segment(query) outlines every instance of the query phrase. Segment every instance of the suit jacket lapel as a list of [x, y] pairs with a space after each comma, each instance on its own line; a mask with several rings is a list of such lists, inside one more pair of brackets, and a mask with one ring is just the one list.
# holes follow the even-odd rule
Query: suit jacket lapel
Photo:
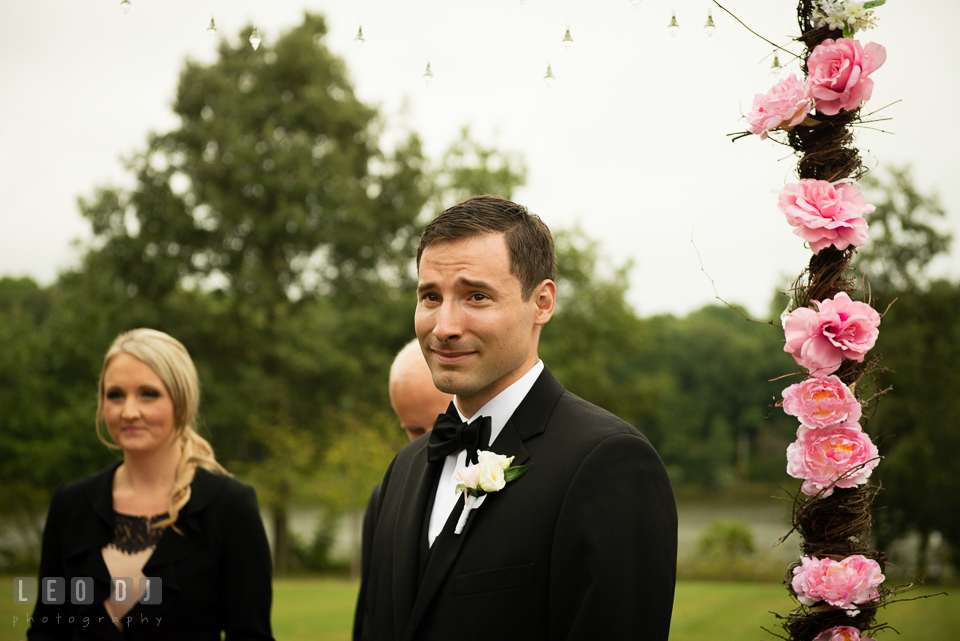
[[[498, 454], [515, 457], [511, 465], [522, 465], [530, 462], [530, 455], [523, 442], [540, 434], [544, 431], [552, 409], [565, 390], [546, 367], [530, 391], [517, 408], [489, 449]], [[440, 586], [449, 572], [476, 519], [482, 517], [483, 511], [482, 507], [471, 514], [461, 534], [456, 536], [453, 531], [463, 508], [462, 500], [448, 518], [441, 533], [434, 543], [425, 572], [410, 613], [403, 639], [412, 639], [415, 632]], [[407, 551], [420, 548], [407, 545]], [[395, 585], [394, 595], [395, 599], [403, 593], [397, 593]], [[495, 500], [500, 497], [493, 496], [488, 500]], [[509, 484], [503, 491], [509, 491]], [[398, 564], [400, 559], [394, 556]]]
[[[555, 405], [565, 391], [563, 387], [552, 374], [546, 365], [543, 371], [527, 395], [517, 408], [510, 420], [514, 425], [521, 441], [525, 442], [542, 433], [545, 429]], [[498, 453], [503, 453], [496, 449], [504, 436], [502, 432], [495, 442], [494, 450]]]

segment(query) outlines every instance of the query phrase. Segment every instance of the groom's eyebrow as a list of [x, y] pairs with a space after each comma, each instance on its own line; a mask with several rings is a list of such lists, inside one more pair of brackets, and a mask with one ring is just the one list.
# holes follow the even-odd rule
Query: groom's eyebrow
[[436, 284], [431, 282], [428, 282], [419, 284], [418, 285], [417, 289], [418, 295], [432, 289], [436, 289]]
[[473, 289], [479, 289], [488, 290], [493, 288], [493, 285], [489, 283], [484, 281], [472, 280], [464, 277], [460, 277], [457, 282], [460, 285]]
[[[474, 289], [491, 290], [496, 288], [489, 282], [479, 280], [475, 280], [463, 277], [457, 279], [457, 285], [468, 288]], [[418, 294], [438, 288], [437, 284], [433, 282], [426, 282], [418, 285], [417, 290]]]

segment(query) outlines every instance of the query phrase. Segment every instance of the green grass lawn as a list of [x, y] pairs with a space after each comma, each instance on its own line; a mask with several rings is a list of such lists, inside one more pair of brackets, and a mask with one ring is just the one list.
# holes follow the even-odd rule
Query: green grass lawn
[[[721, 583], [683, 581], [678, 584], [670, 641], [756, 641], [773, 638], [761, 630], [761, 625], [773, 629], [777, 622], [770, 611], [787, 614], [792, 603], [783, 586], [775, 584]], [[274, 585], [273, 630], [277, 641], [347, 641], [350, 637], [357, 590], [356, 583], [331, 579], [278, 579]], [[900, 638], [890, 631], [880, 636], [879, 640], [940, 641], [960, 638], [960, 607], [956, 606], [952, 595], [895, 604], [886, 613], [881, 611], [880, 621], [889, 623], [901, 632]], [[12, 591], [0, 598], [0, 641], [25, 639], [26, 619], [32, 609], [13, 606]], [[904, 596], [909, 597], [939, 591], [929, 587]], [[12, 577], [1, 577], [0, 584], [12, 590]], [[19, 622], [13, 627], [13, 617], [19, 617]]]
[[[794, 602], [788, 595], [785, 587], [779, 584], [725, 583], [685, 581], [678, 583], [670, 636], [671, 641], [755, 641], [775, 638], [761, 630], [761, 625], [782, 635], [778, 621], [770, 612], [788, 614]], [[892, 630], [879, 635], [878, 639], [913, 641], [942, 641], [960, 638], [960, 611], [951, 595], [894, 604], [886, 610], [881, 610], [877, 620], [891, 624], [902, 634], [899, 638]], [[923, 587], [902, 597], [906, 598], [942, 591]]]

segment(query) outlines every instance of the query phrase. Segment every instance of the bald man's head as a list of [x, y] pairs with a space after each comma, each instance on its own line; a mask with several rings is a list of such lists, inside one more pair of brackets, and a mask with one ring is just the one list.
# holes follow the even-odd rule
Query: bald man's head
[[399, 352], [390, 370], [389, 391], [392, 406], [408, 436], [411, 441], [432, 429], [438, 414], [444, 413], [452, 399], [452, 395], [441, 392], [434, 386], [432, 376], [417, 340], [413, 340]]

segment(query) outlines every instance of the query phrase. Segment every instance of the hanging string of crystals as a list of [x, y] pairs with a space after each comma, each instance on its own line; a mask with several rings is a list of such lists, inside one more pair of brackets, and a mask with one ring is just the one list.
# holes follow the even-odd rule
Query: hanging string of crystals
[[566, 51], [570, 51], [573, 47], [574, 41], [571, 35], [570, 26], [567, 22], [565, 34], [562, 41], [564, 47]]
[[[561, 43], [566, 51], [572, 51], [575, 42], [572, 35], [571, 24], [568, 20], [565, 25], [565, 30]], [[362, 48], [366, 41], [363, 31], [362, 18], [362, 11], [358, 10], [358, 27], [353, 41], [357, 48]], [[258, 50], [264, 37], [255, 23], [249, 38], [249, 42], [254, 50]], [[702, 27], [709, 38], [717, 29], [712, 13], [712, 8], [708, 8], [706, 21]], [[667, 26], [668, 32], [675, 37], [679, 31], [680, 27], [675, 9], [672, 8], [670, 21]], [[553, 71], [551, 62], [548, 60], [546, 72], [542, 79], [549, 88], [555, 84], [557, 78]], [[211, 17], [205, 31], [209, 37], [213, 38], [218, 34], [218, 29], [214, 14], [211, 12]], [[428, 58], [422, 76], [425, 84], [430, 85], [435, 76]], [[782, 69], [775, 51], [773, 64], [771, 69], [774, 73]], [[121, 0], [120, 5], [124, 12], [128, 12], [132, 4], [131, 0]], [[632, 6], [637, 10], [643, 0], [629, 0]], [[518, 0], [521, 7], [525, 5], [525, 0]], [[359, 7], [362, 0], [356, 0]], [[568, 0], [569, 5], [573, 0]]]
[[551, 64], [548, 60], [547, 66], [546, 73], [543, 79], [547, 87], [550, 88], [554, 85], [556, 81], [556, 77], [553, 72]]
[[712, 14], [712, 9], [708, 7], [707, 18], [706, 22], [703, 27], [708, 37], [712, 36], [716, 29]]
[[[574, 41], [571, 32], [570, 22], [569, 19], [572, 13], [572, 0], [568, 0], [566, 10], [568, 21], [566, 22], [564, 35], [561, 41], [565, 51], [569, 52], [573, 49]], [[546, 72], [543, 78], [544, 82], [549, 89], [556, 83], [556, 77], [553, 72], [550, 60], [548, 59]]]
[[[703, 26], [704, 31], [708, 37], [711, 37], [716, 30], [716, 24], [713, 18], [712, 12], [712, 8], [708, 8], [706, 21]], [[676, 36], [680, 29], [680, 26], [676, 15], [676, 11], [674, 8], [671, 12], [671, 18], [667, 26], [667, 29], [671, 36]]]
[[667, 28], [670, 35], [675, 37], [678, 32], [680, 28], [676, 15], [676, 10], [672, 10], [671, 20], [668, 24]]
[[360, 0], [357, 0], [358, 10], [358, 29], [353, 41], [357, 48], [362, 48], [363, 44], [365, 43], [365, 39], [363, 35], [362, 24], [362, 6], [360, 6]]

